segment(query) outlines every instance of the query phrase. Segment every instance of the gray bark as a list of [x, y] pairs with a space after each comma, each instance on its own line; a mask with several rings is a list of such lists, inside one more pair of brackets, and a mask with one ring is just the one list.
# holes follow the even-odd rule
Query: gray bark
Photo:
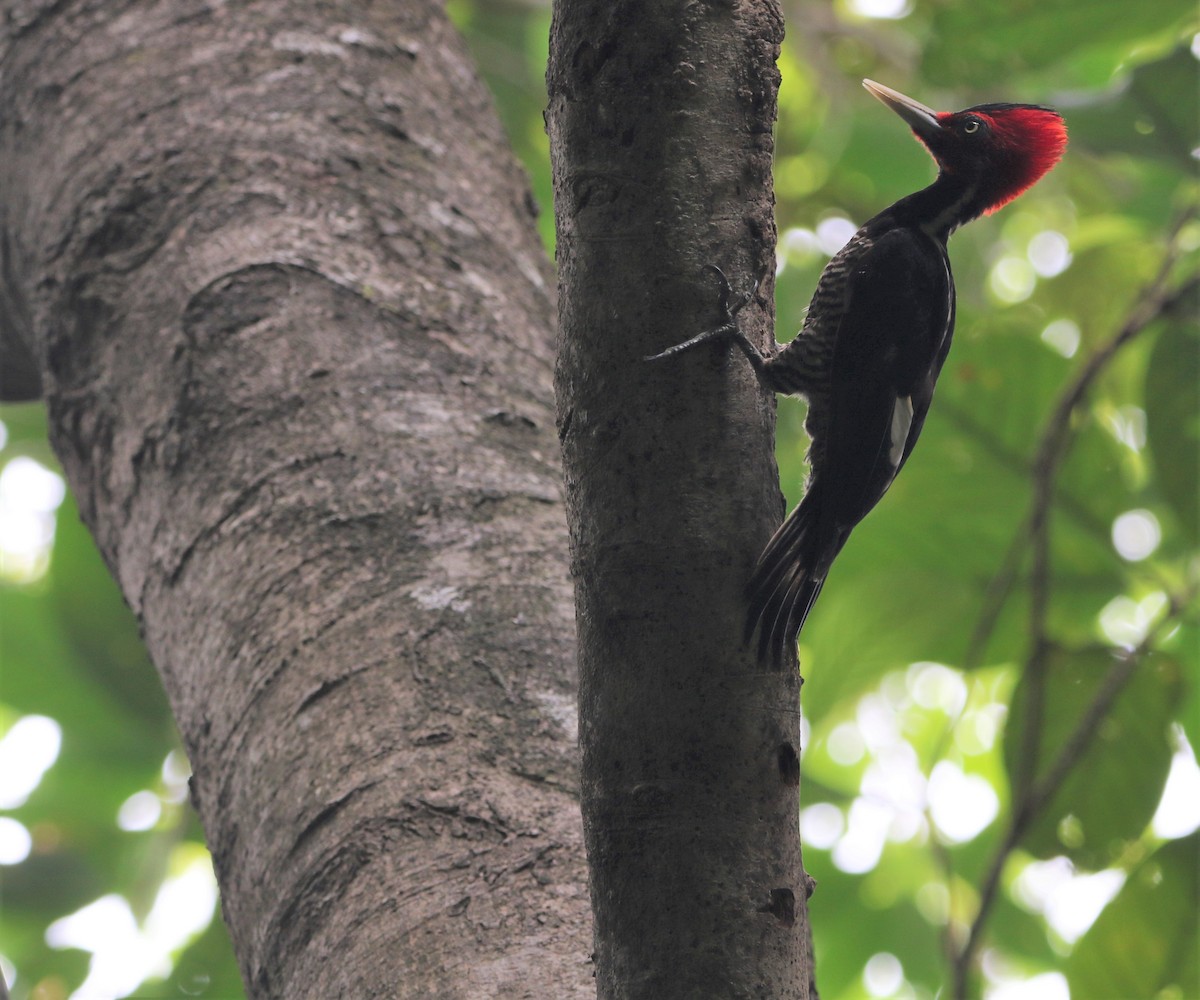
[[[701, 266], [722, 265], [740, 291], [771, 269], [774, 234], [770, 173], [782, 19], [776, 3], [558, 1], [552, 26], [548, 121], [555, 181], [561, 343], [557, 382], [579, 630], [582, 800], [591, 876], [598, 989], [601, 1000], [808, 997], [806, 889], [797, 826], [800, 679], [794, 669], [763, 673], [742, 645], [743, 587], [783, 508], [772, 456], [773, 405], [738, 350], [719, 344], [663, 362], [640, 359], [720, 322], [715, 281]], [[759, 342], [771, 342], [770, 280], [743, 314], [744, 329]]]
[[223, 910], [252, 997], [572, 997], [592, 994], [589, 928], [576, 790], [571, 603], [551, 399], [553, 278], [533, 228], [528, 191], [462, 45], [433, 0], [305, 4], [283, 0], [20, 0], [6, 5], [0, 25], [0, 304], [12, 398], [44, 388], [56, 447], [84, 517], [140, 623], [194, 766], [193, 795], [217, 866]]

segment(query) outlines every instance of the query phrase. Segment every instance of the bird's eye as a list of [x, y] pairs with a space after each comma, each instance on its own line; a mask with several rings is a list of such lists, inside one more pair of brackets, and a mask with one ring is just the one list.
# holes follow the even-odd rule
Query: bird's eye
[[963, 126], [963, 130], [964, 134], [971, 135], [976, 133], [979, 131], [981, 123], [976, 119], [968, 119]]

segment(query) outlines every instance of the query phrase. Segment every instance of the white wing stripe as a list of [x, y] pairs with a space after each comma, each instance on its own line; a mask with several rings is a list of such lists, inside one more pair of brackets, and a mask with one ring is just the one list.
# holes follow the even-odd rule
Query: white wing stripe
[[895, 468], [900, 464], [908, 438], [913, 416], [913, 406], [911, 396], [896, 398], [893, 410], [890, 434], [891, 446], [889, 454], [890, 463]]

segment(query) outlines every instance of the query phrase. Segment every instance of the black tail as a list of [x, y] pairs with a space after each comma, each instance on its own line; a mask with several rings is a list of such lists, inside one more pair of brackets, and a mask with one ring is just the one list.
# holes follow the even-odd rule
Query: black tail
[[840, 531], [823, 516], [821, 485], [814, 480], [800, 504], [778, 529], [763, 552], [747, 589], [748, 610], [744, 638], [748, 644], [757, 629], [759, 636], [757, 654], [760, 663], [780, 666], [788, 649], [793, 648], [802, 627], [821, 590], [830, 565], [849, 535], [849, 531]]

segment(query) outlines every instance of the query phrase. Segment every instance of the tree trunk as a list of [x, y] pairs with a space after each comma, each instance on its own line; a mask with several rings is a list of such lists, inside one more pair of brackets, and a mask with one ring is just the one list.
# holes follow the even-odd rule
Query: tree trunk
[[[531, 201], [479, 81], [438, 3], [166, 0], [25, 0], [6, 6], [0, 42], [0, 212], [4, 358], [34, 358], [50, 411], [55, 445], [85, 518], [141, 625], [193, 763], [192, 790], [216, 864], [226, 919], [251, 997], [584, 997], [593, 993], [577, 787], [571, 606], [551, 400], [553, 279], [532, 224]], [[26, 396], [38, 381], [26, 372], [5, 391]]]
[[[652, 364], [641, 359], [719, 322], [717, 285], [701, 266], [719, 263], [740, 292], [772, 268], [774, 239], [770, 173], [782, 20], [776, 4], [582, 2], [558, 0], [552, 25], [548, 120], [554, 171], [560, 288], [559, 420], [573, 549], [579, 638], [583, 810], [591, 877], [598, 987], [601, 1000], [808, 997], [806, 890], [797, 829], [799, 725], [797, 672], [761, 672], [741, 642], [744, 585], [783, 508], [772, 456], [773, 404], [738, 351], [721, 344]], [[745, 330], [765, 340], [772, 323], [770, 282], [741, 315]]]

